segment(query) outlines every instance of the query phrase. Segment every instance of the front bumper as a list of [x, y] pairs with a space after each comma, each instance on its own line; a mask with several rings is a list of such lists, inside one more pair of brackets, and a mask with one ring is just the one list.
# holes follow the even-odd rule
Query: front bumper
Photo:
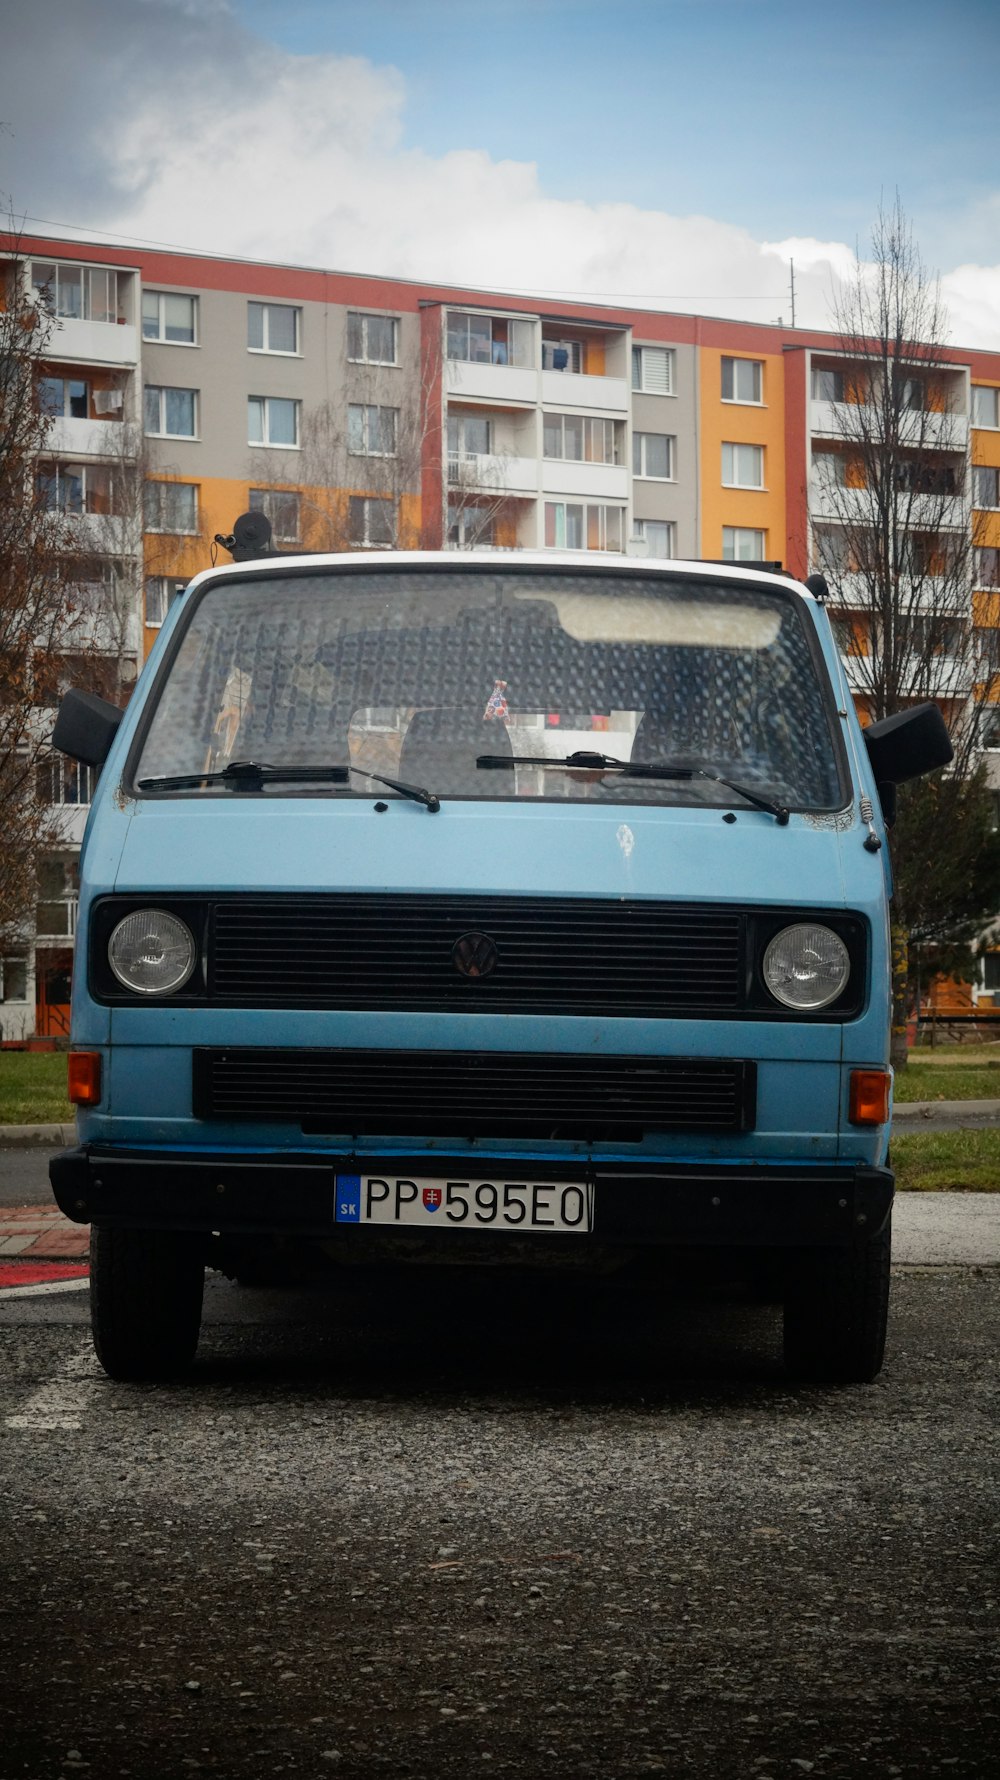
[[[586, 1177], [594, 1187], [594, 1240], [601, 1243], [747, 1247], [846, 1246], [868, 1240], [884, 1227], [891, 1209], [895, 1181], [890, 1170], [868, 1166], [701, 1166], [677, 1163], [576, 1165], [566, 1162], [531, 1164], [530, 1178], [539, 1181]], [[344, 1227], [334, 1224], [334, 1173], [368, 1169], [413, 1178], [451, 1174], [468, 1179], [469, 1158], [393, 1156], [239, 1155], [130, 1149], [89, 1144], [62, 1152], [50, 1161], [50, 1178], [58, 1207], [73, 1221], [120, 1227], [200, 1230], [228, 1234], [328, 1237]], [[483, 1178], [502, 1179], [508, 1165], [501, 1159], [483, 1157]], [[511, 1178], [525, 1179], [525, 1162], [521, 1157]], [[441, 1233], [453, 1251], [457, 1238]]]

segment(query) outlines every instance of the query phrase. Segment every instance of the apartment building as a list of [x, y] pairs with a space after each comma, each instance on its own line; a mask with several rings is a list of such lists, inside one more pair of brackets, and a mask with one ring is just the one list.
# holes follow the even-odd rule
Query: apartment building
[[[39, 472], [49, 501], [73, 521], [89, 612], [89, 670], [102, 653], [121, 693], [153, 644], [174, 590], [214, 559], [216, 539], [248, 508], [267, 512], [280, 549], [452, 548], [539, 549], [782, 563], [798, 576], [823, 567], [832, 581], [848, 671], [865, 649], [850, 551], [852, 452], [843, 414], [865, 396], [834, 335], [606, 306], [561, 303], [288, 266], [34, 238], [19, 244], [24, 276], [46, 300], [54, 320], [41, 391], [53, 420]], [[970, 600], [975, 624], [1000, 636], [1000, 353], [955, 352], [930, 391], [913, 375], [914, 473], [947, 499], [946, 521], [975, 542]], [[40, 864], [36, 930], [5, 960], [0, 983], [0, 1040], [65, 1028], [75, 912], [75, 863], [90, 794], [87, 775], [54, 758], [39, 776], [39, 793], [59, 811], [62, 841]], [[997, 724], [987, 739], [1000, 755], [1000, 679]], [[71, 657], [52, 688], [74, 677]], [[0, 261], [18, 247], [0, 236]]]

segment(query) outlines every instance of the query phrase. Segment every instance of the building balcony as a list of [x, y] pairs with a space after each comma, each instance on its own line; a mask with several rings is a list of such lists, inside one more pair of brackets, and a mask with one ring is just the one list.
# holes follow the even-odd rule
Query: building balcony
[[[870, 610], [873, 602], [871, 585], [863, 575], [856, 573], [837, 574], [828, 570], [820, 569], [826, 576], [830, 589], [830, 607], [855, 611]], [[925, 610], [929, 614], [941, 614], [955, 608], [957, 597], [953, 584], [938, 576], [927, 576], [922, 579], [919, 599], [912, 607], [915, 614]]]
[[83, 457], [117, 458], [121, 455], [124, 436], [122, 420], [100, 420], [57, 417], [52, 420], [45, 442], [45, 452], [76, 460]]
[[[915, 447], [963, 452], [967, 449], [969, 434], [968, 417], [962, 414], [909, 411], [901, 417], [900, 437], [902, 443]], [[875, 408], [864, 410], [864, 419], [859, 414], [857, 404], [811, 400], [809, 412], [809, 424], [813, 436], [842, 441], [849, 445], [864, 436], [872, 437], [878, 421]], [[861, 426], [871, 430], [862, 435]]]
[[627, 502], [629, 490], [629, 473], [625, 465], [546, 459], [542, 466], [542, 484], [545, 495], [562, 498], [584, 498], [621, 503]]
[[538, 399], [538, 372], [533, 368], [474, 361], [448, 359], [446, 363], [446, 387], [449, 399], [488, 402], [497, 407], [512, 406], [517, 407], [534, 406]]
[[[947, 700], [966, 698], [971, 691], [972, 677], [968, 663], [957, 658], [941, 656], [935, 657], [927, 670], [921, 672], [919, 664], [915, 662], [909, 672], [902, 670], [901, 683], [908, 699]], [[862, 697], [871, 690], [871, 669], [867, 657], [853, 655], [841, 655], [852, 695]]]
[[78, 913], [78, 899], [61, 898], [57, 900], [38, 902], [36, 906], [36, 941], [54, 940], [64, 941], [75, 938]]
[[624, 378], [553, 370], [542, 372], [540, 399], [545, 407], [551, 409], [585, 409], [590, 412], [626, 416], [629, 409], [629, 387]]
[[[969, 507], [961, 495], [913, 494], [903, 490], [897, 494], [897, 512], [908, 530], [935, 533], [946, 530], [965, 531], [969, 524]], [[809, 487], [810, 518], [820, 521], [835, 521], [855, 527], [874, 525], [876, 510], [872, 494], [864, 488], [852, 488], [813, 477]]]
[[45, 349], [46, 361], [69, 361], [75, 364], [105, 364], [117, 366], [135, 366], [139, 356], [139, 335], [136, 326], [126, 323], [114, 323], [63, 317], [55, 322]]
[[508, 494], [534, 497], [538, 492], [538, 460], [533, 457], [522, 457], [493, 454], [448, 454], [448, 489], [472, 490], [491, 494]]

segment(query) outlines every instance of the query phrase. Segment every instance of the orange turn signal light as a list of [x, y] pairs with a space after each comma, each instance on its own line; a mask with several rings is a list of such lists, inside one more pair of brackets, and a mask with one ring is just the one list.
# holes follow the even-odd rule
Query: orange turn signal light
[[853, 1070], [850, 1079], [849, 1119], [852, 1124], [868, 1126], [880, 1125], [888, 1123], [892, 1074], [886, 1070]]
[[70, 1052], [68, 1059], [68, 1098], [73, 1105], [90, 1106], [98, 1104], [101, 1098], [102, 1057], [99, 1052]]

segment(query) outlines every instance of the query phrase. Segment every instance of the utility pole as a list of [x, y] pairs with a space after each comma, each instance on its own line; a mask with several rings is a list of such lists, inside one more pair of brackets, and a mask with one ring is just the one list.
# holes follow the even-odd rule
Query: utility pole
[[795, 314], [795, 289], [794, 266], [794, 259], [790, 259], [790, 285], [791, 307], [791, 326], [794, 330], [796, 325]]

